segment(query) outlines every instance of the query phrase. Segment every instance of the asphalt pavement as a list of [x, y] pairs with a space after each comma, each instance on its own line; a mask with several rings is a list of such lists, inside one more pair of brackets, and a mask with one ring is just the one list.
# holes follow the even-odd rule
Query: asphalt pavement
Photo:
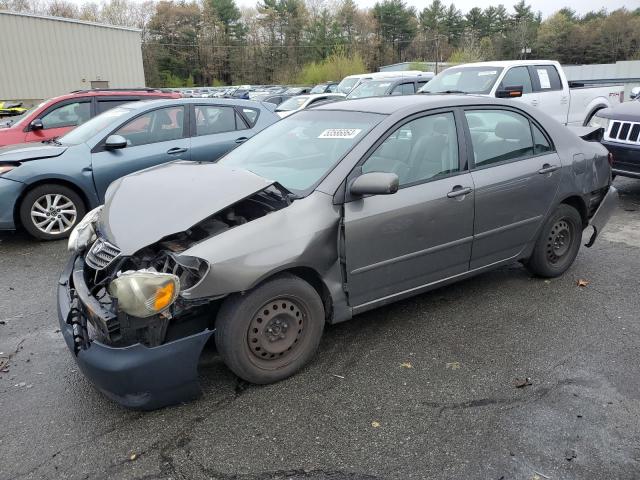
[[192, 403], [147, 413], [122, 409], [95, 390], [77, 369], [58, 330], [54, 286], [67, 256], [65, 242], [39, 243], [21, 234], [0, 234], [0, 424], [0, 479], [189, 479], [193, 478], [253, 480], [424, 479], [640, 479], [640, 309], [640, 181], [617, 179], [622, 196], [619, 209], [593, 249], [582, 248], [573, 267], [563, 277], [549, 281], [531, 277], [518, 263], [360, 316], [351, 321], [326, 328], [320, 350], [310, 366], [292, 378], [270, 386], [251, 386], [238, 381], [211, 350], [205, 355], [200, 370], [204, 395]]

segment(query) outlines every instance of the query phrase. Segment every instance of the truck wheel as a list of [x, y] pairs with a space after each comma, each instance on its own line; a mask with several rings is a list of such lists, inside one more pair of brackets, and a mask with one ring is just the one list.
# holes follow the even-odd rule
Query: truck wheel
[[576, 209], [566, 204], [561, 204], [547, 220], [543, 226], [531, 256], [525, 264], [530, 273], [543, 277], [556, 277], [562, 275], [573, 263], [579, 250], [582, 236], [582, 218]]
[[69, 188], [61, 185], [51, 184], [46, 184], [37, 187], [27, 193], [21, 203], [19, 212], [22, 225], [33, 237], [42, 240], [55, 240], [68, 237], [75, 225], [82, 219], [86, 212], [84, 203], [78, 194]]
[[225, 300], [217, 316], [215, 339], [217, 348], [224, 362], [238, 377], [255, 384], [266, 384], [278, 381], [288, 377], [300, 370], [312, 358], [318, 347], [323, 330], [325, 320], [323, 303], [313, 287], [298, 277], [288, 274], [282, 274], [262, 284], [245, 294], [237, 294]]

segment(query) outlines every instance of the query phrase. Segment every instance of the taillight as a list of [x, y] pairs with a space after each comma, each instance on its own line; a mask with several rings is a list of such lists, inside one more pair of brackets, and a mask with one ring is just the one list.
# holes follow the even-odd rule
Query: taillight
[[613, 167], [614, 158], [612, 153], [610, 151], [608, 154], [608, 162], [611, 167]]

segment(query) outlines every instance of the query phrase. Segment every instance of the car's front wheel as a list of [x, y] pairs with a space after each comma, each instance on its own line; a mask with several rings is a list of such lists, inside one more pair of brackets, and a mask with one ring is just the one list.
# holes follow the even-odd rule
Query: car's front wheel
[[216, 346], [225, 364], [239, 377], [252, 383], [261, 384], [273, 383], [288, 377], [300, 370], [313, 356], [318, 347], [323, 330], [325, 321], [323, 304], [318, 294], [312, 286], [298, 277], [288, 274], [282, 274], [262, 284], [245, 294], [237, 294], [225, 300], [218, 313], [215, 336]]
[[44, 240], [55, 240], [68, 237], [75, 225], [82, 219], [86, 212], [86, 208], [80, 196], [74, 191], [66, 186], [54, 184], [47, 184], [38, 186], [27, 193], [21, 202], [19, 211], [21, 223], [27, 232], [37, 239]]
[[543, 277], [556, 277], [562, 275], [573, 263], [579, 250], [583, 232], [582, 219], [577, 209], [562, 203], [546, 221], [541, 231], [531, 256], [526, 263], [528, 270], [534, 274]]

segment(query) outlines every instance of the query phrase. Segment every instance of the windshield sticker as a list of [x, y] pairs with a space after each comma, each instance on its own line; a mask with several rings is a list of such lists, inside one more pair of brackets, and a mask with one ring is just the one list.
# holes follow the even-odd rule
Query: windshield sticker
[[338, 128], [336, 129], [327, 129], [322, 132], [317, 138], [331, 138], [352, 139], [356, 137], [363, 129], [342, 129]]
[[551, 88], [550, 81], [548, 73], [546, 69], [537, 69], [538, 76], [541, 90], [542, 89], [549, 89]]
[[492, 76], [497, 74], [497, 72], [496, 70], [493, 70], [489, 71], [482, 71], [478, 72], [478, 76]]

